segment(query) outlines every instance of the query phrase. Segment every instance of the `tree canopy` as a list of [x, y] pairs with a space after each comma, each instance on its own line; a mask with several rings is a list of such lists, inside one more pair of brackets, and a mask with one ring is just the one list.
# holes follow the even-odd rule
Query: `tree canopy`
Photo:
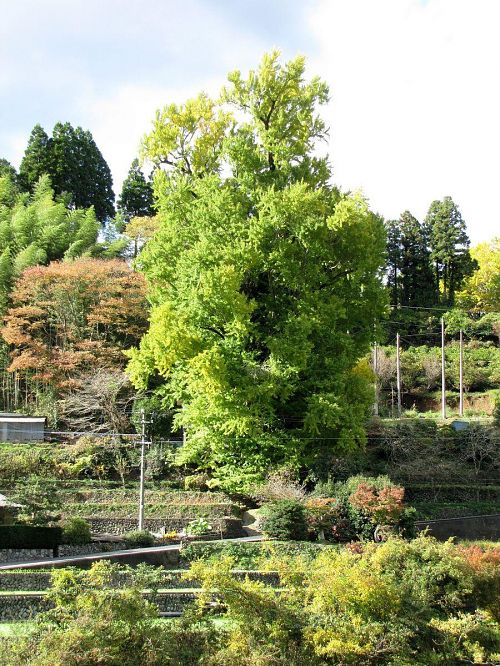
[[471, 249], [471, 257], [477, 263], [478, 269], [465, 280], [462, 291], [456, 296], [460, 306], [480, 312], [500, 312], [500, 238], [495, 238], [491, 241], [481, 243]]
[[79, 127], [73, 128], [71, 123], [56, 123], [53, 129], [52, 137], [48, 136], [44, 129], [38, 124], [33, 128], [19, 171], [19, 179], [25, 189], [32, 190], [40, 177], [45, 174], [49, 175], [56, 194], [65, 195], [72, 207], [83, 208], [94, 206], [96, 216], [101, 222], [114, 215], [114, 197], [111, 173], [109, 168], [90, 132]]
[[127, 222], [134, 217], [152, 216], [154, 214], [153, 201], [153, 190], [151, 182], [147, 181], [139, 165], [138, 159], [134, 159], [132, 163], [127, 176], [123, 183], [121, 194], [118, 200], [117, 207]]
[[458, 207], [450, 197], [446, 196], [442, 201], [436, 200], [432, 202], [425, 221], [429, 229], [430, 238], [431, 260], [434, 266], [436, 283], [440, 286], [441, 302], [446, 305], [453, 305], [456, 291], [460, 289], [465, 277], [471, 274], [475, 266], [471, 260], [469, 250], [470, 242], [466, 229], [466, 225]]
[[67, 262], [54, 262], [47, 266], [31, 267], [24, 271], [15, 286], [12, 299], [13, 305], [6, 314], [2, 337], [11, 349], [11, 364], [8, 371], [31, 372], [37, 380], [58, 390], [78, 386], [78, 375], [94, 370], [105, 368], [118, 369], [123, 367], [125, 360], [122, 350], [137, 343], [145, 329], [147, 312], [143, 276], [132, 271], [125, 262], [117, 260], [99, 260], [86, 258]]
[[180, 106], [172, 104], [157, 112], [152, 131], [144, 140], [145, 156], [158, 166], [153, 180], [160, 227], [139, 256], [138, 263], [146, 275], [152, 307], [150, 326], [138, 350], [132, 351], [129, 372], [137, 387], [154, 387], [166, 405], [177, 408], [176, 423], [188, 433], [179, 458], [212, 470], [223, 483], [230, 478], [249, 478], [276, 464], [312, 461], [320, 450], [348, 449], [363, 441], [365, 416], [371, 399], [370, 371], [357, 363], [372, 341], [374, 323], [385, 303], [381, 274], [385, 245], [383, 224], [360, 195], [344, 195], [329, 184], [331, 172], [328, 160], [317, 153], [318, 142], [327, 139], [327, 129], [317, 109], [329, 99], [326, 85], [317, 78], [304, 80], [305, 61], [300, 57], [282, 65], [276, 52], [265, 56], [259, 66], [245, 78], [233, 71], [218, 101], [202, 94]]

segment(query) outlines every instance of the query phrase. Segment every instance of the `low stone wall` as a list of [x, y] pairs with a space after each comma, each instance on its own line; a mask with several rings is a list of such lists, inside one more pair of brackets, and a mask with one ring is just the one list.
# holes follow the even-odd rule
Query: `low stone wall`
[[440, 540], [446, 540], [453, 536], [458, 539], [471, 540], [489, 540], [496, 541], [500, 540], [500, 514], [495, 515], [474, 516], [434, 520], [430, 521], [420, 521], [416, 523], [417, 529], [421, 531], [428, 528], [430, 534]]
[[0, 595], [0, 622], [27, 620], [31, 619], [39, 613], [48, 610], [51, 605], [44, 595], [12, 595], [4, 596]]
[[[137, 530], [137, 519], [127, 518], [99, 518], [85, 517], [85, 520], [89, 523], [92, 533], [99, 535], [105, 534], [120, 535]], [[209, 521], [212, 527], [211, 533], [217, 538], [222, 534], [224, 538], [232, 538], [241, 536], [245, 536], [241, 526], [241, 520], [237, 518], [224, 517]], [[184, 529], [192, 520], [188, 518], [171, 519], [166, 518], [164, 519], [145, 519], [144, 524], [146, 530], [157, 533], [163, 529], [167, 532], [174, 531], [178, 532]]]
[[[4, 622], [26, 620], [33, 618], [39, 613], [48, 610], [51, 606], [51, 602], [42, 594], [34, 594], [26, 595], [20, 594], [18, 595], [0, 595], [0, 622]], [[180, 612], [197, 597], [195, 594], [188, 591], [165, 594], [160, 594], [156, 597], [155, 602], [161, 612]], [[147, 599], [150, 595], [145, 595]]]
[[21, 573], [16, 569], [11, 571], [0, 571], [0, 591], [42, 591], [46, 589], [50, 586], [51, 579], [51, 575], [49, 571], [28, 570]]
[[21, 562], [25, 561], [49, 559], [53, 557], [53, 549], [0, 549], [0, 563]]
[[[129, 548], [124, 542], [94, 542], [86, 545], [60, 545], [58, 551], [58, 557], [73, 556], [92, 554], [124, 549]], [[0, 563], [25, 562], [48, 559], [54, 558], [53, 549], [0, 549]]]

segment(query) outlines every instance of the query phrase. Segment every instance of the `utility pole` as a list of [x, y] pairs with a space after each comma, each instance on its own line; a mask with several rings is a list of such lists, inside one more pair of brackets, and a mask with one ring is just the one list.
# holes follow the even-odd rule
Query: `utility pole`
[[441, 382], [442, 386], [441, 390], [442, 394], [442, 418], [446, 420], [446, 394], [445, 371], [445, 336], [444, 319], [442, 316], [441, 321]]
[[142, 531], [144, 528], [144, 499], [145, 491], [144, 493], [145, 469], [145, 458], [146, 436], [145, 427], [146, 425], [144, 409], [141, 409], [141, 448], [140, 471], [140, 483], [139, 508], [138, 529]]
[[398, 418], [401, 418], [402, 407], [401, 394], [401, 378], [400, 355], [400, 336], [397, 332], [396, 341], [396, 367], [397, 393], [397, 412]]
[[378, 366], [378, 349], [376, 341], [373, 348], [373, 368], [375, 379], [375, 392], [374, 411], [374, 415], [377, 416], [379, 415], [378, 392], [378, 378], [377, 374]]
[[459, 403], [459, 416], [462, 417], [463, 415], [464, 400], [463, 383], [463, 331], [464, 330], [460, 329], [460, 344], [459, 351], [460, 349], [459, 358], [459, 390], [460, 394]]

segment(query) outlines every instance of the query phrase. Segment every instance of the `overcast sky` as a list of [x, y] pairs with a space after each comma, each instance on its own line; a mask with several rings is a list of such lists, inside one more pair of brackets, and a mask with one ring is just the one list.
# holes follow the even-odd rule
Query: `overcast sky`
[[320, 74], [330, 85], [331, 101], [324, 113], [330, 128], [330, 151], [335, 183], [346, 189], [362, 189], [375, 211], [394, 219], [406, 208], [422, 220], [432, 200], [450, 194], [460, 207], [474, 243], [500, 234], [500, 214], [497, 199], [500, 180], [500, 0], [0, 0], [0, 154], [18, 167], [32, 127], [39, 122], [49, 133], [56, 121], [67, 121], [90, 130], [112, 170], [116, 194], [157, 108], [172, 101], [181, 101], [203, 89], [214, 94], [224, 82], [227, 71], [255, 67], [264, 52], [278, 46], [286, 59], [300, 53], [307, 56], [310, 74]]

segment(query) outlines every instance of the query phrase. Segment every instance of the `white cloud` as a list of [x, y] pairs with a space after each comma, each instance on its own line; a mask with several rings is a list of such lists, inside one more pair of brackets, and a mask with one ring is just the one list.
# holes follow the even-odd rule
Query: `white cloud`
[[330, 83], [332, 99], [326, 114], [331, 127], [331, 152], [335, 182], [346, 188], [361, 187], [375, 209], [387, 217], [397, 217], [406, 208], [422, 219], [431, 201], [449, 194], [459, 204], [474, 241], [490, 237], [499, 230], [500, 215], [492, 194], [497, 191], [499, 177], [500, 135], [498, 124], [500, 116], [500, 44], [497, 33], [500, 22], [500, 4], [495, 0], [430, 0], [426, 3], [413, 0], [320, 0], [311, 12], [310, 24], [318, 42], [318, 58], [310, 63], [311, 71], [318, 72]]

